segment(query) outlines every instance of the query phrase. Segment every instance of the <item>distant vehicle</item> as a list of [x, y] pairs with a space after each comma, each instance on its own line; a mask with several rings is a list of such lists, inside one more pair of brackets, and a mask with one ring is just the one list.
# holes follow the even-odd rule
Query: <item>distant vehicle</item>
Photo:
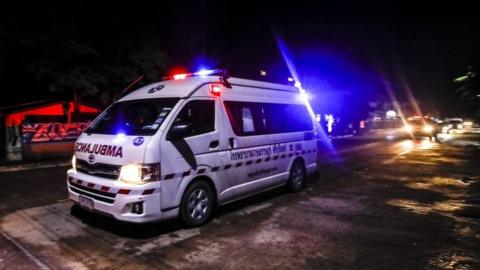
[[433, 138], [437, 138], [437, 134], [438, 134], [440, 130], [440, 126], [437, 122], [427, 118], [415, 117], [408, 119], [406, 124], [404, 127], [405, 132], [406, 132], [415, 138], [418, 137], [428, 137], [431, 141]]
[[448, 134], [453, 133], [463, 133], [464, 131], [464, 122], [462, 118], [450, 118], [443, 121], [443, 123], [441, 125], [441, 132], [444, 133]]
[[465, 133], [469, 133], [471, 132], [478, 131], [480, 126], [479, 124], [474, 122], [475, 121], [469, 120], [468, 119], [463, 122], [463, 128]]

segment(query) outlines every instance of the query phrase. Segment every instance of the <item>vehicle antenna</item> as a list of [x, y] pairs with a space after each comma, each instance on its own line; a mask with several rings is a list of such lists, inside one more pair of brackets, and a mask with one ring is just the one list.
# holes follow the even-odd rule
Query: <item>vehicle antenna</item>
[[144, 78], [144, 75], [143, 74], [140, 76], [126, 87], [126, 88], [122, 90], [118, 96], [114, 101], [116, 101], [123, 96], [121, 95], [123, 94], [127, 91], [131, 89], [131, 87], [132, 87]]

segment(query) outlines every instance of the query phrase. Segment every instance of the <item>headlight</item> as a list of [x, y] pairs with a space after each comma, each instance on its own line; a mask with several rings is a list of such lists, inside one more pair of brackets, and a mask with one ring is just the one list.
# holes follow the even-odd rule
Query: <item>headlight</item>
[[423, 131], [427, 133], [431, 133], [433, 131], [433, 127], [430, 125], [426, 125], [423, 127]]
[[405, 125], [404, 127], [404, 131], [410, 133], [413, 131], [413, 127], [410, 125]]
[[77, 172], [76, 169], [76, 159], [75, 155], [73, 155], [72, 160], [71, 160], [73, 172], [75, 173]]
[[143, 165], [141, 164], [128, 164], [121, 167], [119, 179], [121, 181], [134, 184], [144, 184], [148, 182], [151, 182], [160, 180], [160, 164]]

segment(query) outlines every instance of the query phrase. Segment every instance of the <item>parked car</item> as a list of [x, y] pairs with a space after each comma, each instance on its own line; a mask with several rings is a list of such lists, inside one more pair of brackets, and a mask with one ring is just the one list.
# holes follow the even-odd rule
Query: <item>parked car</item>
[[441, 125], [441, 132], [444, 133], [448, 134], [453, 133], [463, 133], [464, 131], [464, 123], [463, 119], [459, 118], [448, 118], [450, 119], [445, 119]]

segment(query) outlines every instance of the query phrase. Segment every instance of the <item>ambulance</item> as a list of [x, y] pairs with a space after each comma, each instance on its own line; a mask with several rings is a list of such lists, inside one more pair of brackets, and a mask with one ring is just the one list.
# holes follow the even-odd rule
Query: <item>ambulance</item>
[[112, 104], [95, 119], [76, 141], [71, 169], [67, 171], [67, 184], [70, 199], [83, 208], [110, 216], [121, 221], [141, 223], [178, 218], [188, 227], [200, 226], [209, 221], [215, 208], [221, 205], [274, 188], [285, 185], [294, 192], [299, 191], [304, 187], [308, 175], [316, 172], [317, 132], [311, 110], [297, 87], [237, 78], [228, 78], [224, 73], [216, 74], [177, 74], [173, 79], [151, 84], [131, 92]]

